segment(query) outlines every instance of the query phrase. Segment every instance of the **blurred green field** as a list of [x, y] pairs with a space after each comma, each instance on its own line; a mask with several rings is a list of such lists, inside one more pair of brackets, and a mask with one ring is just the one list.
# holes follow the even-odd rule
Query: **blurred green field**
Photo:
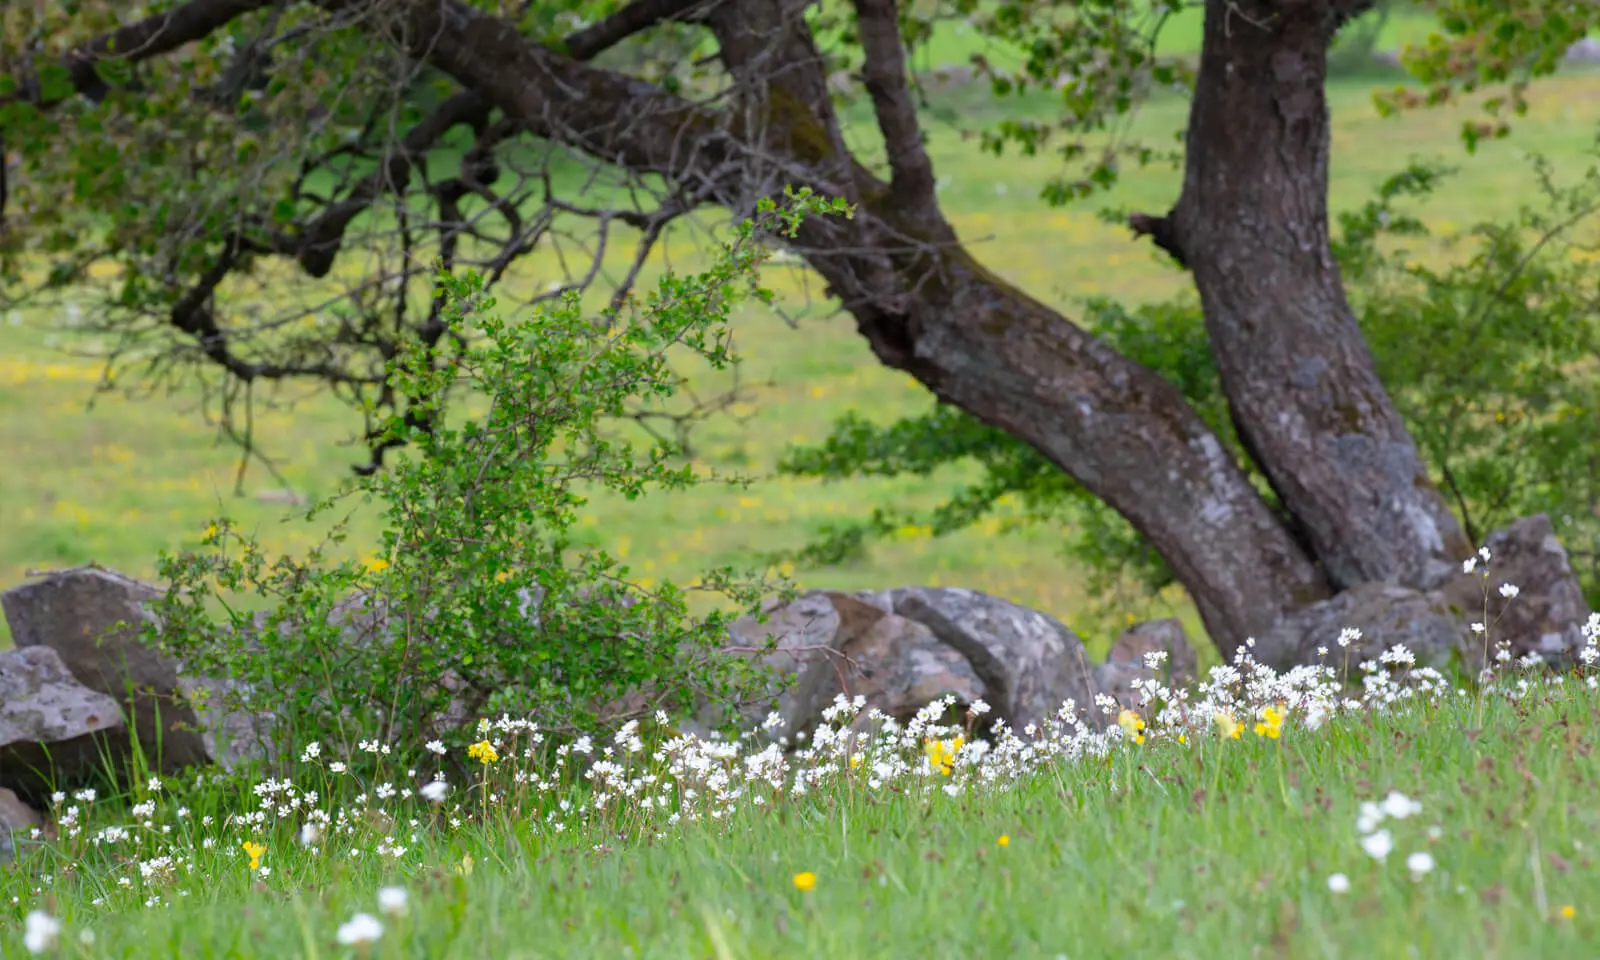
[[[66, 352], [81, 345], [58, 311], [32, 310], [0, 317], [0, 448], [11, 462], [0, 474], [0, 586], [18, 583], [28, 570], [96, 561], [138, 576], [152, 576], [158, 551], [195, 545], [208, 518], [226, 513], [276, 551], [305, 548], [319, 531], [297, 520], [268, 473], [252, 467], [240, 497], [233, 494], [238, 451], [206, 424], [194, 395], [138, 400], [94, 393], [99, 365]], [[683, 580], [714, 564], [749, 562], [756, 553], [801, 542], [823, 522], [866, 514], [875, 503], [932, 504], [962, 478], [959, 470], [921, 481], [802, 482], [768, 475], [787, 444], [821, 439], [835, 417], [854, 409], [882, 421], [927, 408], [931, 397], [907, 377], [879, 367], [846, 318], [805, 297], [820, 288], [792, 267], [773, 267], [770, 276], [798, 330], [771, 313], [752, 309], [740, 315], [737, 338], [751, 399], [732, 417], [709, 422], [696, 433], [696, 458], [709, 467], [756, 476], [748, 491], [713, 487], [631, 503], [598, 495], [585, 511], [580, 535], [628, 560], [638, 578]], [[1008, 279], [1071, 313], [1079, 298], [1103, 294], [1140, 302], [1168, 297], [1187, 288], [1187, 278], [1095, 214], [1104, 205], [1163, 211], [1177, 195], [1181, 172], [1164, 166], [1131, 172], [1114, 194], [1053, 211], [1036, 198], [1041, 185], [1059, 166], [1052, 158], [990, 157], [959, 133], [954, 116], [970, 124], [976, 109], [994, 109], [977, 89], [951, 92], [928, 112], [944, 208], [980, 258]], [[1372, 81], [1343, 81], [1331, 90], [1335, 119], [1332, 197], [1335, 211], [1363, 203], [1380, 180], [1416, 157], [1443, 157], [1463, 167], [1424, 211], [1432, 227], [1445, 232], [1506, 214], [1533, 198], [1527, 151], [1541, 151], [1573, 174], [1589, 165], [1600, 108], [1600, 78], [1570, 75], [1536, 86], [1531, 110], [1510, 138], [1465, 156], [1455, 138], [1467, 106], [1384, 120], [1371, 107]], [[937, 541], [910, 533], [848, 566], [794, 571], [804, 586], [865, 588], [917, 583], [969, 586], [1050, 612], [1080, 630], [1098, 651], [1117, 625], [1087, 619], [1080, 577], [1058, 552], [1059, 531], [1043, 528], [1002, 536], [997, 520], [984, 528]], [[360, 425], [337, 404], [314, 398], [257, 418], [257, 438], [296, 491], [315, 498], [337, 488], [362, 452], [345, 444]], [[1186, 104], [1172, 95], [1146, 106], [1133, 131], [1155, 139], [1181, 129]], [[1198, 627], [1180, 593], [1126, 611], [1127, 617], [1179, 614]], [[525, 289], [543, 288], [555, 265], [534, 255], [522, 272]], [[684, 239], [671, 247], [675, 268], [695, 269]], [[375, 542], [371, 519], [356, 515], [357, 542]], [[858, 131], [868, 117], [852, 114]]]

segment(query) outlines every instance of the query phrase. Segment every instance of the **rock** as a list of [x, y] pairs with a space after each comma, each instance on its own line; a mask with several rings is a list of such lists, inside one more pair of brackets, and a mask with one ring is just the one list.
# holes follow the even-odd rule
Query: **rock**
[[1600, 63], [1600, 40], [1592, 37], [1586, 37], [1577, 41], [1569, 47], [1565, 54], [1565, 59], [1570, 62], [1585, 64]]
[[[776, 709], [783, 721], [771, 734], [797, 739], [812, 730], [839, 694], [866, 700], [862, 715], [873, 708], [905, 724], [928, 703], [953, 694], [960, 709], [980, 699], [993, 700], [965, 657], [939, 641], [927, 627], [851, 596], [829, 592], [809, 594], [773, 612], [765, 625], [749, 617], [734, 623], [729, 650], [746, 656], [758, 656], [770, 636], [777, 645], [760, 660], [781, 679], [795, 678], [793, 684], [780, 694]], [[746, 726], [756, 726], [766, 718], [766, 704], [746, 708], [741, 719]], [[715, 723], [719, 717], [703, 711], [699, 724]]]
[[0, 864], [8, 863], [15, 859], [16, 839], [13, 834], [21, 834], [25, 837], [33, 830], [42, 826], [42, 818], [40, 814], [21, 800], [12, 790], [0, 786]]
[[[845, 686], [841, 689], [836, 683], [825, 685], [823, 699], [830, 704], [836, 692], [865, 696], [868, 708], [875, 708], [903, 724], [909, 722], [925, 705], [953, 694], [957, 711], [962, 712], [975, 701], [989, 699], [987, 689], [965, 657], [937, 639], [929, 628], [903, 617], [879, 612], [879, 616], [843, 644]], [[841, 595], [835, 604], [855, 601]]]
[[[1186, 687], [1194, 683], [1198, 674], [1198, 657], [1180, 621], [1172, 618], [1140, 623], [1126, 630], [1114, 643], [1105, 662], [1094, 668], [1094, 681], [1098, 691], [1114, 697], [1125, 708], [1139, 710], [1143, 703], [1134, 685], [1137, 681], [1158, 680], [1170, 688]], [[1157, 670], [1146, 665], [1146, 654], [1163, 651], [1167, 657]]]
[[[1569, 667], [1584, 643], [1581, 630], [1589, 612], [1577, 579], [1546, 515], [1533, 515], [1490, 534], [1485, 544], [1492, 558], [1469, 573], [1455, 572], [1427, 593], [1387, 584], [1364, 584], [1290, 614], [1281, 628], [1257, 646], [1256, 658], [1280, 668], [1297, 663], [1328, 663], [1353, 672], [1361, 661], [1375, 659], [1395, 644], [1403, 644], [1416, 656], [1416, 663], [1442, 669], [1456, 662], [1475, 675], [1504, 641], [1516, 659], [1535, 653], [1546, 663], [1557, 668]], [[1348, 626], [1362, 630], [1362, 640], [1347, 649], [1337, 646], [1338, 635]], [[1515, 596], [1507, 598], [1499, 590], [1507, 582], [1518, 588]], [[1470, 625], [1481, 622], [1489, 627], [1486, 635], [1473, 632]], [[1317, 656], [1319, 647], [1327, 647], [1326, 657]]]
[[987, 701], [996, 715], [1020, 735], [1057, 714], [1067, 700], [1073, 701], [1079, 718], [1098, 725], [1104, 720], [1092, 709], [1094, 690], [1091, 665], [1083, 643], [1070, 629], [1047, 615], [980, 592], [958, 588], [907, 587], [888, 591], [887, 598], [895, 614], [928, 627], [936, 638], [964, 656], [987, 690]]
[[56, 572], [0, 594], [15, 643], [19, 649], [40, 646], [54, 650], [80, 684], [116, 699], [153, 768], [165, 773], [210, 761], [196, 714], [181, 693], [176, 660], [139, 639], [142, 626], [151, 619], [144, 605], [160, 596], [155, 588], [108, 570], [91, 566]]
[[83, 686], [53, 649], [37, 646], [0, 652], [0, 781], [38, 800], [52, 789], [89, 779], [101, 771], [104, 750], [114, 754], [126, 749], [127, 740], [122, 711], [114, 698]]
[[[1546, 515], [1540, 514], [1522, 519], [1490, 534], [1485, 543], [1492, 559], [1446, 582], [1437, 591], [1458, 618], [1486, 623], [1490, 658], [1501, 641], [1507, 641], [1515, 658], [1535, 653], [1554, 666], [1567, 667], [1584, 642], [1580, 629], [1590, 613], [1578, 581]], [[1484, 650], [1480, 640], [1468, 661], [1480, 668]], [[1499, 588], [1508, 582], [1517, 588], [1516, 597], [1504, 598]]]
[[230, 771], [252, 761], [276, 759], [277, 753], [275, 737], [277, 717], [269, 698], [259, 696], [249, 685], [231, 678], [188, 675], [179, 663], [179, 691], [182, 698], [195, 712], [202, 741], [207, 755], [212, 762]]
[[[1293, 663], [1331, 665], [1344, 677], [1357, 678], [1360, 662], [1377, 659], [1387, 649], [1401, 642], [1414, 654], [1416, 665], [1445, 669], [1458, 654], [1464, 653], [1468, 627], [1449, 607], [1440, 596], [1390, 584], [1365, 583], [1291, 613], [1265, 647], [1288, 652]], [[1347, 627], [1361, 630], [1361, 639], [1343, 648], [1337, 640]], [[1326, 655], [1318, 655], [1319, 648], [1326, 648]]]

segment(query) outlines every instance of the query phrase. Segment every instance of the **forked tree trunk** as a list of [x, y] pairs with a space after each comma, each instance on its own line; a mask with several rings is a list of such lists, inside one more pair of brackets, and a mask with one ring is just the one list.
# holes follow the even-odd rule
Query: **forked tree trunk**
[[[825, 83], [802, 18], [785, 16], [779, 0], [731, 0], [708, 15], [730, 71], [748, 91], [731, 129], [691, 105], [625, 76], [566, 60], [529, 42], [504, 25], [459, 3], [419, 2], [408, 33], [429, 39], [416, 52], [529, 128], [636, 169], [704, 185], [718, 201], [741, 210], [755, 193], [772, 194], [789, 184], [851, 195], [861, 204], [854, 218], [810, 218], [802, 228], [799, 249], [856, 318], [858, 327], [882, 362], [910, 373], [941, 398], [1029, 443], [1124, 516], [1161, 552], [1187, 587], [1219, 649], [1228, 656], [1248, 637], [1267, 637], [1289, 611], [1327, 595], [1328, 587], [1308, 556], [1253, 489], [1239, 467], [1177, 389], [975, 263], [939, 211], [899, 63], [872, 71], [867, 80], [888, 139], [897, 182], [886, 184], [840, 150], [835, 121], [825, 99], [811, 98]], [[891, 4], [865, 28], [864, 41], [885, 32]]]
[[[910, 373], [942, 399], [1024, 440], [1130, 520], [1166, 558], [1191, 594], [1225, 657], [1247, 637], [1269, 636], [1287, 613], [1328, 595], [1330, 588], [1377, 579], [1422, 586], [1442, 577], [1467, 548], [1376, 375], [1329, 253], [1326, 212], [1328, 121], [1322, 88], [1327, 48], [1339, 19], [1359, 10], [1363, 0], [1280, 3], [1210, 1], [1182, 200], [1158, 232], [1192, 266], [1236, 422], [1301, 529], [1293, 534], [1266, 506], [1221, 444], [1176, 389], [983, 268], [961, 247], [934, 198], [932, 170], [909, 96], [893, 0], [855, 0], [867, 62], [862, 72], [887, 148], [891, 177], [887, 184], [845, 152], [813, 42], [793, 0], [724, 0], [702, 13], [735, 80], [735, 109], [720, 115], [638, 80], [562, 57], [457, 0], [416, 0], [405, 8], [414, 51], [535, 132], [643, 173], [659, 174], [737, 210], [789, 183], [858, 201], [854, 219], [810, 219], [801, 232], [801, 252], [838, 295], [881, 361]], [[1287, 652], [1257, 649], [1269, 661]]]
[[1330, 125], [1325, 95], [1326, 55], [1340, 21], [1364, 10], [1369, 0], [1340, 3], [1207, 0], [1202, 57], [1187, 138], [1186, 175], [1181, 197], [1171, 216], [1171, 241], [1192, 271], [1203, 305], [1209, 336], [1235, 422], [1280, 498], [1302, 527], [1314, 553], [1336, 589], [1376, 580], [1425, 589], [1440, 582], [1471, 549], [1434, 485], [1376, 370], [1348, 301], [1329, 245], [1327, 209]]

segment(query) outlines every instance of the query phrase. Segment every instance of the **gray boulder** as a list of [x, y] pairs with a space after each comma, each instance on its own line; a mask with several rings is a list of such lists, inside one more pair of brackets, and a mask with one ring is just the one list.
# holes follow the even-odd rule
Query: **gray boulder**
[[1093, 668], [1083, 643], [1069, 628], [1047, 615], [997, 597], [962, 588], [907, 587], [874, 595], [889, 604], [895, 614], [928, 627], [936, 638], [965, 657], [985, 686], [995, 714], [1020, 734], [1030, 725], [1039, 725], [1059, 712], [1065, 701], [1073, 701], [1080, 719], [1098, 724], [1102, 718], [1092, 707], [1094, 693]]
[[10, 789], [0, 787], [0, 866], [15, 860], [18, 833], [26, 837], [33, 829], [42, 826], [42, 816], [25, 803]]
[[106, 569], [91, 566], [50, 573], [39, 580], [5, 591], [0, 597], [17, 648], [46, 647], [57, 653], [79, 683], [116, 700], [152, 766], [164, 773], [211, 761], [211, 756], [200, 730], [200, 719], [184, 695], [175, 659], [141, 640], [140, 629], [152, 619], [145, 605], [159, 596], [157, 589]]
[[59, 787], [88, 779], [100, 771], [104, 757], [126, 751], [127, 739], [122, 711], [114, 698], [85, 686], [71, 673], [55, 650], [37, 646], [0, 652], [0, 781], [36, 799]]
[[[865, 710], [877, 710], [904, 723], [930, 702], [952, 695], [960, 708], [990, 696], [964, 656], [940, 642], [928, 628], [847, 595], [829, 592], [808, 595], [770, 613], [766, 624], [747, 617], [733, 624], [728, 651], [760, 660], [780, 681], [790, 681], [777, 698], [776, 709], [783, 721], [771, 734], [798, 739], [816, 727], [824, 710], [840, 695], [865, 698]], [[765, 719], [768, 703], [745, 705], [741, 719], [746, 726], [753, 726]], [[702, 713], [702, 722], [715, 722], [719, 717], [712, 711]], [[776, 644], [770, 652], [766, 650], [769, 637]]]
[[[1292, 652], [1292, 663], [1331, 665], [1343, 675], [1356, 678], [1358, 665], [1365, 660], [1375, 660], [1388, 648], [1402, 643], [1414, 654], [1417, 665], [1443, 669], [1465, 650], [1468, 628], [1439, 595], [1383, 583], [1364, 583], [1292, 613], [1274, 637], [1272, 648]], [[1343, 648], [1337, 641], [1347, 628], [1359, 629], [1362, 638]]]
[[[1489, 657], [1500, 642], [1506, 641], [1517, 658], [1534, 652], [1554, 666], [1567, 667], [1584, 643], [1580, 629], [1590, 613], [1578, 581], [1546, 515], [1540, 514], [1522, 519], [1489, 535], [1485, 545], [1492, 555], [1489, 563], [1481, 563], [1470, 573], [1461, 573], [1441, 586], [1436, 592], [1459, 618], [1488, 624]], [[1484, 651], [1481, 636], [1468, 661], [1480, 666]], [[1499, 588], [1508, 582], [1519, 589], [1514, 598], [1503, 597]]]
[[[1278, 630], [1258, 644], [1257, 658], [1279, 667], [1299, 663], [1327, 663], [1352, 673], [1360, 661], [1378, 658], [1386, 649], [1402, 643], [1415, 655], [1416, 663], [1442, 669], [1456, 662], [1475, 674], [1504, 640], [1518, 659], [1533, 652], [1555, 668], [1569, 667], [1583, 643], [1581, 628], [1590, 613], [1566, 554], [1545, 515], [1533, 515], [1490, 534], [1486, 542], [1492, 559], [1469, 572], [1456, 572], [1427, 592], [1381, 583], [1362, 584], [1290, 614]], [[1344, 628], [1360, 629], [1362, 639], [1345, 649], [1336, 643]], [[1507, 582], [1519, 588], [1513, 597], [1503, 596], [1500, 587]], [[1471, 631], [1474, 621], [1488, 625], [1487, 634]]]
[[[1189, 687], [1198, 677], [1198, 657], [1180, 621], [1171, 618], [1138, 623], [1123, 632], [1113, 644], [1105, 662], [1095, 667], [1093, 676], [1097, 690], [1115, 698], [1123, 708], [1138, 710], [1141, 705], [1136, 683], [1155, 679], [1173, 689]], [[1146, 664], [1146, 655], [1157, 652], [1166, 654], [1160, 668], [1153, 669]]]

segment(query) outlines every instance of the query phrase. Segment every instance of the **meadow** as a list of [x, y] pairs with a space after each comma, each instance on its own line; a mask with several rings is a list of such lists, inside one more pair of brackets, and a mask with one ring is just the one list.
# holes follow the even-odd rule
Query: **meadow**
[[1591, 955], [1600, 938], [1594, 857], [1600, 709], [1591, 644], [1585, 670], [1549, 681], [1510, 667], [1471, 693], [1399, 660], [1367, 671], [1364, 693], [1345, 699], [1332, 666], [1278, 675], [1245, 661], [1216, 669], [1192, 699], [1156, 689], [1145, 717], [1124, 711], [1104, 735], [1053, 722], [1026, 742], [1001, 731], [991, 742], [964, 739], [964, 726], [935, 727], [938, 709], [868, 737], [845, 734], [855, 712], [842, 704], [800, 751], [678, 737], [659, 721], [627, 726], [606, 740], [542, 749], [537, 731], [511, 719], [481, 724], [462, 777], [445, 756], [391, 757], [371, 743], [346, 752], [308, 742], [287, 777], [249, 784], [203, 774], [192, 780], [141, 778], [127, 798], [57, 794], [53, 832], [20, 843], [27, 870], [0, 870], [0, 956], [191, 957], [969, 957], [1523, 957]]
[[[1600, 790], [1595, 657], [1578, 673], [1541, 680], [1511, 667], [1477, 687], [1396, 662], [1373, 666], [1354, 695], [1325, 667], [1279, 676], [1246, 663], [1218, 669], [1192, 697], [1152, 690], [1154, 708], [1120, 716], [1104, 735], [1055, 726], [1041, 742], [979, 741], [924, 720], [859, 742], [825, 729], [788, 758], [751, 740], [719, 744], [685, 740], [660, 721], [553, 752], [514, 719], [483, 725], [473, 755], [390, 756], [374, 745], [298, 742], [289, 776], [260, 782], [206, 771], [53, 798], [49, 829], [21, 840], [22, 869], [0, 869], [0, 956], [91, 957], [947, 957], [1514, 957], [1591, 955], [1600, 939], [1594, 852]], [[253, 467], [236, 494], [238, 451], [207, 424], [195, 394], [140, 398], [94, 391], [101, 370], [74, 329], [84, 308], [71, 305], [0, 316], [0, 446], [14, 461], [0, 476], [0, 587], [22, 581], [27, 570], [96, 562], [150, 578], [158, 550], [198, 546], [209, 518], [227, 513], [274, 551], [309, 547], [322, 529], [296, 519], [282, 482]], [[867, 513], [875, 503], [934, 504], [964, 478], [959, 468], [922, 480], [807, 482], [770, 475], [786, 446], [821, 439], [834, 416], [859, 409], [882, 421], [927, 408], [929, 396], [905, 376], [878, 367], [846, 318], [833, 315], [798, 270], [775, 265], [768, 272], [797, 328], [769, 311], [746, 310], [737, 323], [747, 401], [695, 433], [695, 459], [708, 468], [751, 475], [748, 488], [709, 487], [631, 502], [597, 495], [583, 512], [579, 542], [608, 547], [643, 579], [676, 578], [801, 542], [818, 523]], [[998, 108], [977, 89], [939, 92], [927, 112], [942, 202], [965, 240], [1006, 278], [1070, 312], [1088, 295], [1149, 302], [1186, 291], [1186, 277], [1096, 213], [1102, 205], [1162, 211], [1176, 195], [1181, 175], [1167, 166], [1129, 171], [1113, 194], [1053, 211], [1036, 198], [1053, 159], [985, 156], [958, 128]], [[1420, 213], [1446, 236], [1532, 201], [1530, 151], [1575, 174], [1593, 164], [1600, 78], [1575, 73], [1539, 84], [1512, 137], [1465, 156], [1455, 138], [1471, 103], [1385, 120], [1371, 106], [1372, 77], [1334, 83], [1333, 210], [1362, 204], [1379, 181], [1414, 158], [1443, 157], [1462, 168]], [[937, 541], [911, 529], [847, 566], [792, 571], [802, 585], [857, 589], [915, 583], [970, 586], [1049, 612], [1080, 630], [1098, 655], [1120, 625], [1086, 618], [1081, 578], [1047, 527], [1004, 533], [1000, 521]], [[297, 497], [334, 492], [362, 453], [346, 443], [356, 426], [343, 408], [311, 395], [257, 417], [258, 438]], [[1131, 130], [1155, 140], [1181, 129], [1185, 103], [1163, 95], [1142, 110]], [[1127, 608], [1127, 618], [1177, 613], [1199, 632], [1181, 593]], [[928, 53], [937, 65], [971, 53], [969, 40], [950, 32]], [[376, 539], [372, 517], [354, 512], [352, 552], [368, 556]], [[556, 267], [535, 255], [522, 282], [540, 288]], [[1168, 42], [1192, 47], [1196, 24], [1178, 18]], [[1414, 37], [1417, 23], [1400, 17], [1381, 46]], [[1449, 256], [1442, 242], [1417, 255]]]

